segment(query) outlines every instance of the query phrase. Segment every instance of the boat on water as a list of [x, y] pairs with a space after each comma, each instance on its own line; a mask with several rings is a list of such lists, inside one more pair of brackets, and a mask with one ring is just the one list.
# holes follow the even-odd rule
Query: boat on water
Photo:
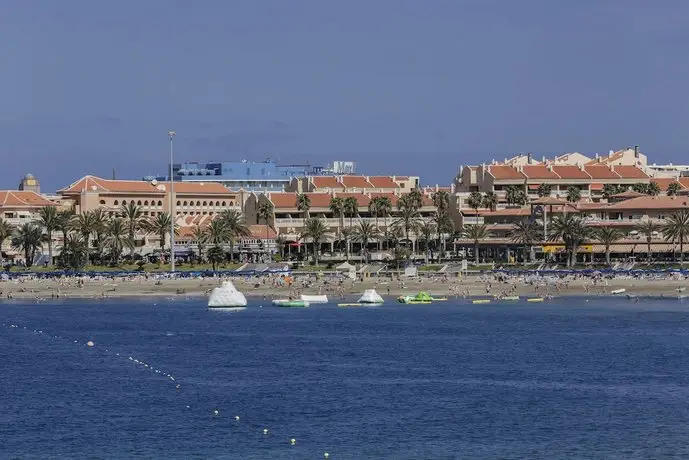
[[626, 290], [625, 288], [621, 288], [619, 289], [613, 290], [612, 289], [611, 294], [616, 295], [621, 294], [627, 291]]
[[358, 300], [357, 303], [370, 304], [380, 304], [384, 303], [384, 299], [377, 293], [375, 289], [366, 289]]
[[208, 308], [231, 308], [235, 310], [237, 309], [246, 307], [247, 301], [244, 295], [239, 291], [236, 288], [231, 281], [228, 280], [223, 282], [220, 286], [213, 289], [209, 297], [208, 304]]
[[542, 297], [537, 297], [535, 298], [527, 298], [527, 302], [543, 302], [544, 300], [544, 298]]
[[475, 299], [471, 301], [473, 302], [471, 303], [476, 304], [487, 304], [491, 302], [491, 300], [489, 299]]
[[300, 298], [300, 300], [308, 303], [315, 304], [319, 304], [328, 303], [328, 300], [327, 295], [310, 295], [302, 294]]
[[272, 304], [279, 307], [296, 308], [305, 308], [310, 306], [310, 302], [299, 299], [277, 299], [272, 301]]

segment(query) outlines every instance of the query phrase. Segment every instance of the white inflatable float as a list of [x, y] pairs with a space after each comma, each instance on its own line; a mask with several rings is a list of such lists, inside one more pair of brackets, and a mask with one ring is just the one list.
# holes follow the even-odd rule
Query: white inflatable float
[[384, 303], [384, 299], [377, 293], [375, 289], [366, 289], [363, 293], [361, 297], [359, 298], [358, 303], [377, 304]]
[[208, 300], [208, 308], [229, 308], [246, 307], [247, 301], [244, 295], [236, 289], [232, 282], [228, 280], [223, 282], [221, 286], [213, 289]]
[[320, 304], [327, 303], [328, 301], [327, 295], [301, 295], [301, 300], [305, 302], [307, 302], [311, 304]]

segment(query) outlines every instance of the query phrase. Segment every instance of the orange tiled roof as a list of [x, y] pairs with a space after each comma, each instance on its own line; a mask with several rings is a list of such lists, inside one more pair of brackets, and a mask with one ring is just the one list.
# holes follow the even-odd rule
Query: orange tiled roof
[[679, 183], [686, 188], [689, 188], [689, 177], [680, 177], [678, 180]]
[[654, 197], [650, 196], [644, 196], [623, 201], [609, 205], [607, 209], [619, 210], [624, 209], [639, 210], [648, 209], [680, 209], [689, 208], [689, 198], [685, 197], [678, 197], [658, 196]]
[[607, 166], [603, 165], [592, 165], [588, 166], [585, 166], [585, 171], [594, 179], [620, 179], [621, 177], [620, 175], [613, 171]]
[[272, 202], [275, 208], [283, 208], [296, 209], [296, 200], [297, 194], [293, 192], [274, 192], [267, 195], [268, 199]]
[[599, 191], [603, 190], [604, 186], [604, 184], [600, 183], [592, 183], [590, 186], [591, 190], [595, 191]]
[[352, 175], [348, 176], [341, 176], [340, 180], [342, 184], [346, 187], [351, 188], [371, 188], [374, 186], [363, 176], [355, 176]]
[[337, 188], [341, 189], [345, 186], [340, 182], [339, 182], [337, 178], [333, 176], [312, 176], [311, 180], [313, 184], [316, 188], [331, 188], [335, 189]]
[[500, 180], [522, 180], [526, 178], [523, 174], [519, 172], [514, 168], [510, 166], [500, 165], [491, 165], [487, 167], [488, 171], [495, 179]]
[[[220, 195], [224, 195], [232, 193], [232, 191], [220, 183], [212, 182], [174, 182], [174, 190], [175, 194], [197, 194], [202, 195], [207, 194]], [[167, 190], [170, 186], [169, 182], [163, 182]]]
[[[319, 193], [306, 193], [310, 200], [311, 208], [329, 208], [331, 199], [333, 198], [333, 195], [329, 193]], [[293, 206], [296, 207], [296, 201]], [[336, 195], [341, 197], [341, 194]]]
[[36, 208], [47, 206], [57, 206], [57, 204], [32, 191], [19, 191], [8, 190], [4, 191], [0, 191], [0, 208], [18, 207], [19, 208], [25, 207]]
[[522, 173], [529, 179], [559, 179], [558, 175], [552, 171], [547, 168], [549, 167], [542, 165], [524, 165], [522, 168]]
[[626, 179], [648, 179], [649, 176], [645, 173], [639, 168], [635, 166], [623, 165], [617, 165], [613, 166], [613, 170], [623, 178]]
[[570, 179], [574, 180], [583, 179], [591, 179], [591, 177], [586, 171], [582, 171], [578, 166], [570, 165], [561, 165], [557, 166], [553, 165], [553, 170], [560, 178], [565, 179]]
[[367, 179], [373, 186], [374, 188], [389, 189], [395, 189], [399, 188], [399, 185], [393, 181], [391, 177], [387, 176], [371, 176]]
[[684, 184], [673, 178], [652, 178], [651, 181], [657, 183], [661, 190], [662, 191], [666, 192], [668, 190], [668, 186], [672, 183], [677, 183], [680, 185], [680, 189], [685, 188], [686, 188]]
[[104, 179], [94, 176], [87, 175], [59, 191], [64, 194], [68, 194], [79, 193], [87, 191], [112, 192], [117, 193], [150, 193], [161, 194], [165, 192], [157, 188], [145, 181], [121, 180], [110, 180]]
[[368, 207], [369, 203], [370, 203], [371, 199], [370, 197], [362, 193], [337, 193], [336, 196], [340, 198], [344, 199], [352, 197], [356, 199], [359, 207]]

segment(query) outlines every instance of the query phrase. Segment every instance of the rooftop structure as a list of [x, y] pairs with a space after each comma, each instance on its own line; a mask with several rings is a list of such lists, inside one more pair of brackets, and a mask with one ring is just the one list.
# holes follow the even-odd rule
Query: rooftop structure
[[419, 188], [419, 178], [414, 176], [379, 176], [337, 175], [335, 176], [315, 176], [299, 177], [293, 178], [285, 188], [285, 191], [292, 192], [322, 192], [326, 193], [335, 192], [358, 192], [362, 193], [375, 192], [405, 193], [415, 189]]

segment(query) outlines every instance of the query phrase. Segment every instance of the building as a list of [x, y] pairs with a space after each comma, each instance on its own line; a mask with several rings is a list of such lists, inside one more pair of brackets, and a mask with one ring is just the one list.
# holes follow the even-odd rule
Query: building
[[18, 189], [20, 191], [31, 191], [40, 194], [40, 184], [38, 180], [31, 173], [27, 173], [20, 182]]
[[[258, 192], [284, 191], [293, 177], [301, 177], [315, 175], [326, 175], [346, 173], [354, 174], [354, 163], [338, 161], [327, 167], [307, 165], [281, 165], [269, 160], [261, 162], [252, 162], [244, 160], [237, 162], [209, 162], [205, 163], [193, 162], [182, 163], [173, 165], [173, 173], [176, 181], [187, 182], [217, 182], [231, 189]], [[169, 175], [144, 177], [144, 180], [154, 180], [163, 181], [168, 180]]]
[[[276, 231], [272, 227], [264, 225], [249, 225], [250, 235], [245, 237], [239, 238], [231, 249], [230, 243], [224, 245], [223, 249], [228, 252], [232, 249], [239, 259], [248, 262], [255, 262], [265, 255], [267, 250], [274, 254], [278, 252], [277, 235]], [[203, 218], [191, 217], [184, 218], [186, 225], [180, 227], [179, 233], [176, 239], [177, 247], [176, 252], [185, 249], [190, 252], [198, 255], [199, 249], [199, 242], [195, 237], [195, 225], [202, 227], [208, 225], [215, 216], [200, 216]], [[207, 249], [207, 243], [201, 242], [201, 250], [204, 256]]]
[[333, 176], [316, 176], [296, 177], [291, 179], [284, 191], [289, 192], [306, 193], [304, 192], [321, 193], [341, 192], [354, 193], [387, 193], [402, 194], [419, 188], [419, 178], [414, 176], [374, 176], [352, 175], [337, 175]]

